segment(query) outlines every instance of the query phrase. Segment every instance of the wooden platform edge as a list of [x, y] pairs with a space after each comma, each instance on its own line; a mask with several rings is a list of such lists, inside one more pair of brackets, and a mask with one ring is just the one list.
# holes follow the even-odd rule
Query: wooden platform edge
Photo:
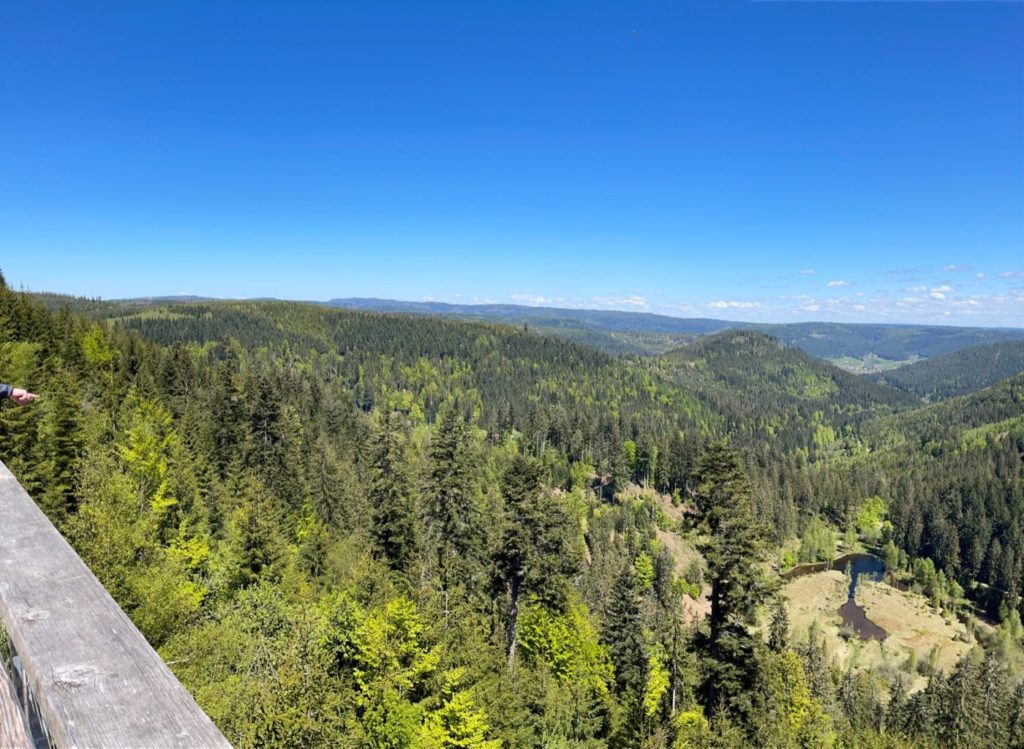
[[3, 463], [0, 461], [0, 619], [19, 657], [23, 674], [54, 746], [60, 749], [75, 747], [133, 747], [189, 749], [230, 749], [230, 744], [208, 717]]

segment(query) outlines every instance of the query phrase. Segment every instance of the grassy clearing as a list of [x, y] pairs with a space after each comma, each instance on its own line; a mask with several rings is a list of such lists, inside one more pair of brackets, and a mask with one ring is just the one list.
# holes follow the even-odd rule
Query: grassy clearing
[[921, 360], [921, 357], [915, 356], [902, 360], [885, 359], [874, 354], [868, 354], [862, 357], [843, 356], [839, 357], [825, 357], [827, 361], [840, 368], [855, 374], [869, 374], [877, 372], [892, 370], [908, 364]]
[[161, 320], [190, 319], [192, 316], [179, 312], [164, 308], [155, 308], [151, 309], [145, 309], [139, 312], [112, 317], [109, 319], [116, 324], [121, 324], [133, 321], [148, 320]]
[[837, 610], [847, 599], [847, 584], [841, 572], [833, 570], [805, 576], [789, 582], [781, 590], [787, 600], [792, 634], [796, 642], [805, 639], [809, 628], [816, 623], [823, 635], [830, 654], [840, 666], [891, 673], [903, 671], [914, 690], [922, 688], [928, 679], [923, 674], [930, 666], [948, 672], [971, 647], [964, 625], [955, 620], [949, 621], [922, 596], [897, 590], [880, 583], [863, 583], [857, 590], [857, 603], [863, 606], [868, 617], [887, 631], [888, 635], [884, 641], [864, 641], [843, 631]]
[[972, 646], [968, 640], [965, 626], [955, 618], [949, 619], [937, 609], [931, 607], [926, 598], [920, 595], [902, 592], [882, 583], [863, 583], [858, 587], [857, 602], [863, 606], [869, 618], [887, 630], [889, 634], [884, 644], [890, 652], [903, 652], [908, 659], [912, 651], [917, 653], [918, 663], [927, 663], [935, 650], [934, 665], [937, 670], [949, 672]]
[[839, 626], [840, 618], [836, 610], [847, 600], [847, 585], [843, 572], [832, 570], [799, 577], [789, 582], [780, 591], [788, 603], [791, 632], [798, 635], [806, 632], [811, 625], [816, 622], [826, 634], [830, 634], [830, 630], [834, 630], [835, 639], [839, 640]]

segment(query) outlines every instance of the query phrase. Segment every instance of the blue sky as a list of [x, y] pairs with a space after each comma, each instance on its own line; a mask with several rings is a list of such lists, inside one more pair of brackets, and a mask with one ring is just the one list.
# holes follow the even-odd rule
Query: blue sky
[[1024, 326], [1024, 2], [751, 2], [731, 0], [528, 2], [174, 2], [5, 3], [0, 20], [0, 266], [11, 285], [107, 298], [166, 294], [307, 299], [359, 296], [597, 307], [752, 320], [843, 320]]

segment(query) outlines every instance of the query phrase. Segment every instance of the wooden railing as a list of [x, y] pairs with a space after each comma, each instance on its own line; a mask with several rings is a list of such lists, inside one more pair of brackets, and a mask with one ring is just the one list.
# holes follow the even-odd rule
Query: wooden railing
[[8, 470], [0, 462], [0, 623], [6, 632], [7, 652], [9, 683], [0, 674], [0, 747], [44, 746], [101, 748], [230, 747], [229, 743], [184, 688], [121, 609]]
[[28, 736], [26, 718], [19, 700], [5, 668], [0, 667], [0, 746], [4, 749], [30, 749], [33, 745]]

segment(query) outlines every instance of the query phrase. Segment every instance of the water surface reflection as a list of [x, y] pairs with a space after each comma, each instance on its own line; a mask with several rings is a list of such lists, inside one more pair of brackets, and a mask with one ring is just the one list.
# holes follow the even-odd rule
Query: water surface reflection
[[835, 569], [845, 571], [849, 566], [851, 577], [847, 600], [838, 610], [844, 625], [850, 626], [862, 640], [884, 640], [887, 635], [886, 630], [868, 618], [864, 608], [855, 602], [854, 595], [858, 576], [863, 575], [868, 579], [879, 580], [885, 570], [882, 560], [870, 554], [851, 553], [828, 562], [799, 565], [782, 575], [785, 580], [793, 579], [809, 574]]

